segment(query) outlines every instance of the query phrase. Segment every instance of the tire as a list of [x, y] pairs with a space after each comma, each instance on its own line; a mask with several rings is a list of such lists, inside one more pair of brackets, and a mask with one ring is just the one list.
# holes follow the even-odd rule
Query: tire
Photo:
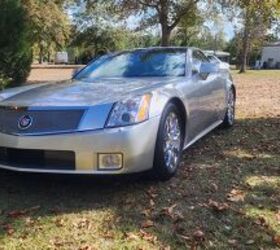
[[231, 88], [228, 94], [227, 103], [227, 109], [222, 125], [223, 128], [229, 128], [233, 126], [234, 125], [235, 117], [235, 95], [234, 90], [235, 89]]
[[[157, 136], [154, 160], [154, 165], [152, 171], [152, 175], [153, 179], [164, 181], [168, 180], [173, 177], [176, 173], [180, 163], [182, 156], [184, 137], [183, 119], [179, 112], [177, 107], [172, 103], [168, 103], [162, 115]], [[173, 123], [173, 130], [170, 130], [171, 126]]]

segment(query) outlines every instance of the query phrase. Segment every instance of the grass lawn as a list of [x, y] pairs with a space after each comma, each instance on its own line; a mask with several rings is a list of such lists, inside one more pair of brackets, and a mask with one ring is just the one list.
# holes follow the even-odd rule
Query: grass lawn
[[106, 249], [265, 249], [280, 249], [280, 71], [252, 71], [245, 75], [234, 74], [238, 96], [236, 126], [232, 129], [215, 131], [184, 153], [184, 161], [177, 176], [169, 182], [160, 183], [134, 178], [130, 180], [126, 178], [113, 180], [79, 177], [44, 175], [21, 175], [0, 170], [0, 249], [78, 249], [83, 250]]

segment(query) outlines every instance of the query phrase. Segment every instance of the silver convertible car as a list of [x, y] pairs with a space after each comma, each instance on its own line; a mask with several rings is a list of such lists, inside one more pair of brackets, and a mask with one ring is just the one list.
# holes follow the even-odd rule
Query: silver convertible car
[[220, 125], [230, 127], [234, 122], [236, 90], [229, 71], [220, 71], [199, 49], [189, 48], [166, 47], [130, 50], [106, 55], [95, 60], [75, 74], [71, 80], [33, 85], [10, 89], [0, 92], [0, 168], [25, 172], [48, 173], [90, 174], [99, 175], [135, 173], [145, 171], [152, 173], [154, 177], [163, 180], [171, 178], [176, 172], [180, 163], [183, 150]]

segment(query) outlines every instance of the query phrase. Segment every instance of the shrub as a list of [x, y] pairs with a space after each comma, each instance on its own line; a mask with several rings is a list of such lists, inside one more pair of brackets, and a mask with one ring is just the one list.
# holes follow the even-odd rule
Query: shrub
[[24, 10], [20, 0], [1, 0], [0, 3], [0, 72], [0, 87], [4, 85], [17, 86], [21, 84], [25, 81], [29, 74], [31, 67], [32, 60], [32, 56], [31, 45], [29, 41], [29, 32], [27, 16], [25, 10]]

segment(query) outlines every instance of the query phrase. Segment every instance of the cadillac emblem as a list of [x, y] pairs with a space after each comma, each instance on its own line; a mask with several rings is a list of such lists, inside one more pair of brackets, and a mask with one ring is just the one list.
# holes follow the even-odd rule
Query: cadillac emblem
[[18, 121], [18, 128], [22, 130], [26, 130], [26, 129], [30, 128], [33, 122], [33, 118], [29, 115], [25, 115], [21, 117]]

